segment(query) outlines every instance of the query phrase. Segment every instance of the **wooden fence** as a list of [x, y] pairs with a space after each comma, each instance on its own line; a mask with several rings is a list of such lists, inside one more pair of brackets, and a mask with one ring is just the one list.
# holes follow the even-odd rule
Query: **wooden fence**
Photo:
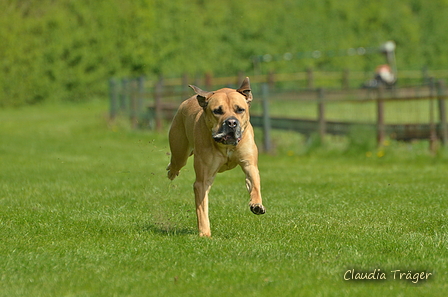
[[[261, 114], [251, 115], [251, 123], [257, 127], [263, 127], [265, 150], [270, 150], [270, 129], [278, 129], [296, 131], [305, 135], [317, 134], [322, 140], [326, 134], [339, 135], [347, 135], [355, 128], [364, 131], [376, 131], [378, 146], [382, 145], [387, 138], [403, 141], [408, 141], [420, 139], [430, 139], [430, 150], [435, 152], [437, 140], [441, 140], [442, 145], [448, 146], [447, 109], [445, 103], [446, 95], [443, 79], [436, 82], [432, 81], [426, 86], [390, 89], [379, 88], [374, 90], [330, 91], [321, 88], [307, 94], [308, 102], [299, 95], [295, 98], [303, 104], [315, 104], [315, 118], [295, 118], [280, 116], [271, 116], [269, 106], [272, 102], [267, 85], [262, 90], [261, 96], [263, 101]], [[359, 105], [369, 104], [370, 108], [374, 109], [375, 119], [362, 119], [362, 115], [357, 121], [337, 120], [329, 119], [326, 110], [330, 107], [338, 104]], [[388, 123], [385, 116], [390, 110], [385, 107], [390, 103], [396, 103], [394, 108], [400, 108], [400, 105], [409, 104], [416, 101], [420, 107], [424, 106], [426, 110], [419, 110], [420, 113], [427, 113], [425, 122], [417, 122], [407, 121], [400, 123]], [[401, 111], [394, 110], [394, 115]]]
[[[280, 75], [279, 74], [251, 77], [251, 82], [255, 96], [258, 100], [251, 109], [251, 122], [254, 126], [264, 128], [264, 150], [270, 151], [270, 129], [280, 129], [296, 131], [306, 135], [316, 134], [323, 138], [325, 134], [346, 135], [356, 126], [376, 131], [378, 144], [382, 145], [387, 137], [398, 140], [429, 139], [431, 149], [435, 150], [437, 139], [446, 147], [448, 144], [448, 134], [445, 101], [446, 97], [444, 81], [421, 76], [422, 83], [409, 87], [385, 89], [381, 88], [373, 89], [347, 88], [349, 74], [345, 71], [338, 74], [342, 85], [337, 89], [314, 88], [315, 79], [323, 75], [314, 73]], [[169, 79], [161, 77], [154, 81], [149, 81], [142, 77], [136, 79], [110, 80], [110, 116], [112, 120], [119, 114], [128, 115], [134, 128], [147, 128], [161, 130], [166, 122], [171, 120], [181, 101], [189, 97], [193, 94], [187, 85], [193, 83], [208, 91], [223, 87], [238, 87], [244, 76], [240, 75], [235, 77], [214, 78], [207, 74], [203, 82], [196, 80], [190, 81], [188, 77]], [[417, 101], [417, 113], [425, 113], [424, 119], [416, 121], [404, 113], [402, 121], [394, 123], [386, 116], [391, 114], [389, 104], [394, 103], [394, 113], [399, 113], [401, 107], [411, 104]], [[355, 119], [348, 119], [342, 114], [334, 113], [335, 107], [344, 105], [353, 107], [349, 114], [359, 117]], [[368, 107], [370, 116], [363, 118], [362, 114], [357, 112], [355, 106]], [[296, 88], [290, 88], [296, 82], [302, 86]], [[278, 87], [276, 85], [286, 83], [288, 87]], [[305, 114], [298, 114], [304, 109], [309, 111]]]

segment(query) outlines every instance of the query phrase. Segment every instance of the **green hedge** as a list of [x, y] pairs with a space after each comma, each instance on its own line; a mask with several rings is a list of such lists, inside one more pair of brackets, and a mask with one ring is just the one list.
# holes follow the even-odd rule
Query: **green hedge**
[[[397, 57], [399, 69], [418, 69], [426, 65], [431, 69], [448, 69], [448, 34], [444, 31], [448, 24], [448, 2], [444, 0], [423, 1], [380, 0], [374, 1], [344, 0], [285, 1], [257, 0], [201, 0], [191, 1], [169, 0], [146, 0], [132, 1], [110, 0], [40, 0], [1, 0], [0, 8], [0, 106], [13, 106], [37, 103], [41, 101], [80, 101], [107, 94], [107, 78], [114, 77], [145, 75], [150, 76], [162, 73], [168, 76], [179, 76], [184, 73], [192, 75], [208, 71], [218, 75], [235, 75], [239, 70], [251, 74], [252, 68], [250, 57], [254, 55], [291, 53], [316, 50], [336, 50], [364, 46], [376, 46], [387, 40], [394, 40], [397, 44]], [[355, 70], [368, 70], [384, 60], [381, 56], [371, 56], [309, 59], [263, 64], [263, 70], [290, 71], [301, 71], [308, 67], [329, 70], [340, 70], [344, 68]]]

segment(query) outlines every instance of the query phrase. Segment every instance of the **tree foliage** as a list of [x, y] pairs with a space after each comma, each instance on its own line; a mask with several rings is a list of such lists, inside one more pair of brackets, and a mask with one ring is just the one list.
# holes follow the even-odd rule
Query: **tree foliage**
[[[109, 0], [1, 0], [0, 8], [0, 106], [37, 103], [44, 100], [85, 100], [95, 96], [104, 96], [107, 91], [107, 78], [114, 76], [160, 75], [179, 76], [184, 73], [192, 75], [208, 71], [218, 75], [233, 75], [240, 71], [250, 72], [252, 68], [251, 55], [292, 53], [317, 50], [335, 50], [360, 47], [377, 46], [388, 40], [394, 40], [397, 44], [397, 60], [400, 68], [417, 69], [426, 66], [433, 69], [448, 68], [448, 36], [445, 31], [448, 21], [448, 0], [425, 1], [421, 0], [379, 0], [375, 1], [359, 0], [319, 0], [309, 1], [287, 0], [274, 1], [266, 0], [206, 0], [185, 1], [145, 0], [131, 1]], [[264, 70], [289, 71], [301, 71], [307, 67], [330, 70], [350, 69], [355, 70], [369, 70], [382, 61], [380, 57], [373, 56], [307, 59], [267, 64]]]

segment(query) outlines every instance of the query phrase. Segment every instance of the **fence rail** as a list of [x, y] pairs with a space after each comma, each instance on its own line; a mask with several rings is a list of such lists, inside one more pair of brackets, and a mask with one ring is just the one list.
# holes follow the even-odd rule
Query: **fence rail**
[[[282, 129], [295, 131], [308, 135], [316, 133], [322, 137], [326, 134], [343, 135], [348, 133], [355, 127], [362, 127], [376, 130], [378, 144], [381, 145], [387, 137], [399, 140], [429, 139], [431, 149], [435, 150], [435, 144], [439, 139], [444, 146], [448, 145], [447, 112], [445, 103], [446, 95], [444, 80], [435, 81], [431, 78], [425, 78], [420, 72], [420, 78], [427, 83], [408, 87], [386, 89], [382, 87], [374, 89], [348, 88], [342, 84], [340, 89], [309, 88], [313, 83], [308, 82], [308, 87], [285, 90], [277, 87], [277, 83], [286, 82], [292, 83], [322, 76], [317, 72], [311, 75], [307, 72], [292, 74], [273, 74], [251, 77], [251, 81], [256, 96], [262, 97], [251, 108], [251, 121], [254, 126], [263, 128], [265, 150], [270, 150], [270, 129]], [[134, 128], [143, 127], [161, 130], [166, 121], [172, 119], [181, 101], [191, 96], [193, 92], [186, 86], [191, 83], [186, 76], [181, 78], [169, 79], [161, 77], [157, 80], [149, 81], [141, 77], [137, 79], [110, 80], [110, 116], [112, 120], [119, 114], [127, 114]], [[204, 81], [204, 89], [213, 90], [216, 85], [235, 87], [242, 81], [243, 75], [217, 78], [206, 75]], [[414, 106], [414, 111], [409, 112], [409, 106]], [[407, 74], [418, 76], [414, 71]], [[200, 81], [193, 82], [202, 86]]]

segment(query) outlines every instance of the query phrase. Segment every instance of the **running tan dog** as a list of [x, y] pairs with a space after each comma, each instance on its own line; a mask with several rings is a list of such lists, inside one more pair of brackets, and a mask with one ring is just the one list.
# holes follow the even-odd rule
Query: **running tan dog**
[[249, 78], [246, 78], [239, 89], [222, 88], [214, 92], [204, 91], [195, 86], [189, 85], [198, 94], [182, 102], [173, 120], [169, 135], [169, 140], [171, 152], [171, 161], [167, 168], [168, 172], [168, 178], [172, 180], [178, 175], [181, 168], [186, 164], [188, 157], [194, 154], [194, 166], [196, 177], [194, 188], [198, 226], [200, 236], [211, 236], [210, 225], [208, 213], [208, 194], [215, 177], [217, 173], [232, 169], [239, 164], [246, 175], [246, 186], [250, 194], [250, 209], [255, 214], [265, 214], [265, 209], [262, 203], [260, 189], [260, 178], [257, 164], [258, 158], [258, 151], [254, 141], [254, 132], [249, 120], [249, 107], [253, 98], [250, 86]]

